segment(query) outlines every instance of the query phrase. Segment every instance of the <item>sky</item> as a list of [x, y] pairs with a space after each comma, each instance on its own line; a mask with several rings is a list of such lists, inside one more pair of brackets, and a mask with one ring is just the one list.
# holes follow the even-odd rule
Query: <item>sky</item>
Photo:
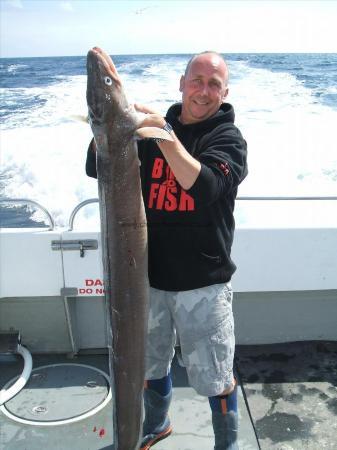
[[98, 45], [111, 54], [195, 53], [205, 50], [214, 50], [223, 53], [250, 52], [337, 52], [337, 0], [235, 0], [39, 0], [0, 0], [0, 57], [56, 56], [85, 55], [91, 47]]

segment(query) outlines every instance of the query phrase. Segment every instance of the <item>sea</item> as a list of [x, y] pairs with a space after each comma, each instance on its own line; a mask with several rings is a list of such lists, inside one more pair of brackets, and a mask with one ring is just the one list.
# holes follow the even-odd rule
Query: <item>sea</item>
[[[240, 54], [224, 54], [229, 66], [230, 78], [228, 102], [235, 106], [236, 122], [248, 144], [249, 175], [241, 185], [235, 211], [237, 227], [307, 227], [318, 226], [329, 227], [337, 225], [337, 201], [325, 197], [337, 197], [337, 54]], [[92, 135], [89, 124], [79, 118], [87, 116], [86, 95], [86, 56], [68, 57], [0, 58], [0, 118], [1, 122], [0, 215], [1, 227], [46, 227], [48, 223], [45, 213], [36, 206], [8, 199], [28, 199], [38, 203], [48, 210], [54, 221], [56, 227], [68, 227], [70, 215], [74, 208], [85, 200], [98, 197], [97, 181], [86, 176], [85, 171], [86, 151]], [[111, 55], [122, 79], [129, 103], [135, 102], [150, 106], [164, 115], [170, 105], [181, 100], [179, 80], [191, 55], [181, 54], [163, 55]], [[74, 226], [79, 229], [96, 229], [99, 225], [98, 204], [94, 203], [82, 208], [76, 218]], [[251, 200], [257, 197], [310, 197], [310, 200]]]

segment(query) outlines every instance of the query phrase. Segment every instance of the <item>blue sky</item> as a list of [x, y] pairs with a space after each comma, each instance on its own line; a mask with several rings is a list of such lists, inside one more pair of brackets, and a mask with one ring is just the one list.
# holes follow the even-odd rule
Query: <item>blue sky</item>
[[244, 0], [141, 0], [0, 0], [1, 13], [0, 18], [1, 57], [32, 56], [85, 55], [91, 46], [98, 45], [112, 54], [169, 53], [191, 53], [209, 49], [225, 53], [236, 52], [337, 52], [337, 1], [333, 0], [281, 0]]

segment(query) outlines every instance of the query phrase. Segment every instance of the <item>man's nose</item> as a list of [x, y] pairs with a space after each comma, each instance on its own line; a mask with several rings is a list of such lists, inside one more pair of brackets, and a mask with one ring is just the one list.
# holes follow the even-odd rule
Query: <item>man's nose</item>
[[200, 93], [203, 95], [208, 96], [208, 86], [207, 84], [203, 84], [200, 88]]

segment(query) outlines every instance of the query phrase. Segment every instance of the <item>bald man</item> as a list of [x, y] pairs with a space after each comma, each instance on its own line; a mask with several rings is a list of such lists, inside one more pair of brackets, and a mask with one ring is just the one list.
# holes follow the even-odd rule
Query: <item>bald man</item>
[[[209, 398], [215, 439], [215, 450], [238, 450], [237, 437], [238, 424], [236, 383], [233, 376], [233, 363], [235, 343], [232, 304], [233, 295], [230, 282], [236, 267], [230, 256], [234, 232], [234, 206], [238, 186], [247, 174], [247, 145], [235, 124], [233, 106], [225, 102], [228, 92], [228, 67], [220, 54], [208, 51], [193, 56], [187, 65], [185, 73], [180, 80], [182, 102], [171, 106], [165, 117], [142, 105], [135, 105], [137, 110], [147, 114], [139, 127], [152, 126], [163, 128], [171, 134], [173, 141], [139, 141], [138, 148], [141, 165], [140, 172], [148, 225], [150, 301], [146, 362], [146, 377], [144, 395], [145, 416], [141, 450], [147, 450], [160, 440], [170, 436], [172, 429], [168, 414], [172, 393], [170, 370], [177, 338], [180, 342], [181, 354], [191, 386], [201, 395]], [[89, 145], [86, 168], [88, 176], [97, 177], [93, 142]]]

